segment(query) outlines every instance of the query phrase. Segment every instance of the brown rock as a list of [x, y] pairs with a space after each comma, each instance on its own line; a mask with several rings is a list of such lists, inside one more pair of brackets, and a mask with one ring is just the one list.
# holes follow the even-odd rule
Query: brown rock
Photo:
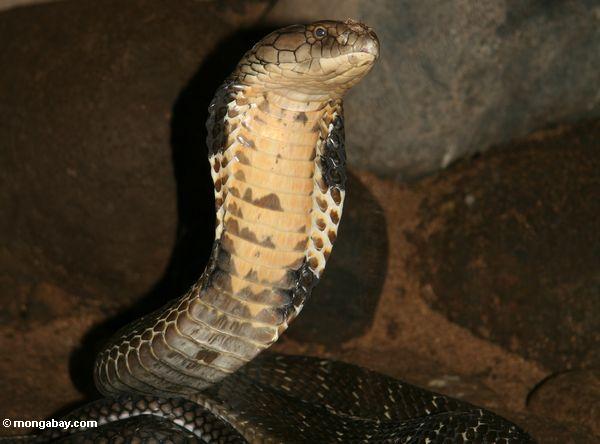
[[75, 295], [69, 294], [62, 289], [48, 282], [40, 282], [33, 289], [28, 300], [24, 315], [25, 319], [41, 322], [47, 322], [53, 319], [71, 316], [77, 313], [78, 297]]
[[487, 157], [459, 165], [449, 174], [425, 182], [437, 190], [421, 206], [421, 226], [412, 234], [418, 253], [412, 269], [421, 276], [423, 285], [430, 288], [428, 302], [455, 322], [468, 328], [477, 335], [497, 343], [509, 350], [541, 363], [552, 371], [575, 367], [591, 368], [600, 365], [600, 313], [598, 252], [600, 248], [600, 232], [598, 228], [600, 177], [600, 125], [591, 123], [567, 130], [563, 129], [537, 134], [528, 140]]
[[[0, 257], [3, 268], [22, 263], [19, 273], [62, 284], [67, 290], [96, 296], [109, 295], [107, 306], [128, 306], [130, 300], [156, 288], [162, 302], [169, 293], [180, 293], [201, 273], [212, 241], [214, 217], [212, 189], [206, 157], [204, 126], [208, 105], [214, 91], [256, 37], [239, 32], [232, 37], [228, 35], [255, 22], [269, 2], [215, 2], [179, 1], [176, 8], [167, 2], [102, 0], [91, 2], [66, 1], [9, 10], [0, 14], [0, 56], [2, 95], [0, 106], [0, 163], [4, 172], [0, 178], [0, 203], [3, 213], [0, 223], [0, 242], [7, 252]], [[167, 276], [157, 283], [165, 271]], [[169, 258], [175, 244], [176, 252]]]
[[540, 383], [531, 394], [528, 401], [528, 410], [541, 417], [550, 418], [558, 422], [573, 426], [586, 428], [600, 440], [600, 370], [577, 370], [554, 375]]

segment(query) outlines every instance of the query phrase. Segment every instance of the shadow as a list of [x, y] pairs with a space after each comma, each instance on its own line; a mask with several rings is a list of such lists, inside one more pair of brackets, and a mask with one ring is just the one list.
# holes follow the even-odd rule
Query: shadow
[[[99, 396], [93, 381], [93, 366], [96, 355], [115, 332], [134, 320], [164, 305], [167, 301], [185, 293], [201, 275], [208, 260], [214, 238], [214, 192], [207, 155], [205, 122], [208, 116], [208, 107], [216, 90], [248, 49], [251, 42], [258, 41], [277, 27], [257, 27], [236, 32], [219, 44], [204, 61], [177, 98], [173, 106], [171, 124], [171, 144], [173, 168], [176, 184], [178, 222], [176, 230], [176, 242], [165, 273], [150, 291], [138, 298], [135, 305], [91, 329], [82, 340], [82, 345], [71, 354], [69, 366], [70, 376], [76, 387], [90, 400]], [[71, 405], [60, 412], [72, 410], [77, 405]], [[60, 417], [58, 413], [54, 417]]]
[[383, 209], [370, 191], [352, 172], [348, 171], [347, 193], [344, 203], [343, 221], [340, 226], [339, 234], [322, 278], [299, 316], [284, 334], [297, 341], [322, 344], [330, 350], [338, 348], [345, 342], [364, 334], [372, 325], [377, 305], [380, 299], [387, 269], [388, 247], [388, 240], [385, 216]]

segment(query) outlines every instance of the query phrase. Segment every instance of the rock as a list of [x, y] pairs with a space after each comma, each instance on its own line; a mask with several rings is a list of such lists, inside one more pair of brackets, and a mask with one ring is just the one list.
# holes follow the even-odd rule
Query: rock
[[597, 93], [600, 60], [597, 49], [600, 45], [600, 7], [597, 2], [582, 0], [564, 2], [532, 0], [437, 1], [433, 2], [385, 0], [376, 2], [315, 0], [306, 8], [304, 0], [279, 0], [268, 16], [273, 22], [286, 23], [326, 18], [345, 19], [349, 17], [362, 20], [374, 28], [381, 39], [381, 60], [359, 89], [352, 92], [346, 106], [347, 140], [350, 163], [386, 176], [412, 178], [444, 167], [455, 160], [554, 123], [600, 115], [600, 97]]
[[589, 444], [597, 441], [597, 437], [584, 430], [567, 426], [563, 424], [555, 422], [550, 418], [533, 415], [515, 415], [512, 419], [530, 433], [537, 443], [542, 444]]
[[124, 306], [144, 294], [154, 295], [157, 306], [173, 293], [178, 295], [201, 273], [209, 253], [214, 231], [214, 204], [204, 141], [204, 121], [212, 94], [256, 37], [238, 29], [255, 23], [268, 1], [213, 3], [179, 1], [176, 9], [164, 2], [133, 0], [128, 2], [112, 1], [92, 2], [67, 1], [10, 10], [0, 14], [0, 84], [4, 86], [0, 107], [0, 162], [4, 168], [0, 183], [2, 267], [23, 264], [18, 272], [44, 280], [61, 282], [70, 293], [89, 295], [110, 295], [108, 306]]
[[432, 197], [421, 205], [421, 226], [411, 235], [418, 251], [412, 269], [421, 276], [422, 286], [430, 288], [428, 303], [453, 321], [468, 328], [478, 336], [500, 344], [508, 350], [539, 362], [552, 371], [574, 368], [591, 368], [600, 366], [600, 297], [600, 275], [598, 265], [600, 238], [597, 222], [600, 206], [597, 196], [600, 189], [600, 124], [591, 123], [568, 130], [564, 128], [535, 135], [527, 141], [472, 162], [465, 162], [447, 174], [424, 182]]
[[77, 296], [66, 293], [63, 289], [47, 282], [39, 282], [33, 289], [28, 299], [28, 302], [23, 316], [28, 320], [45, 323], [57, 318], [73, 316], [77, 313]]
[[528, 409], [538, 416], [549, 418], [558, 422], [579, 427], [581, 431], [583, 426], [600, 439], [600, 370], [594, 370], [581, 370], [562, 373], [553, 376], [545, 380], [536, 387], [529, 397], [528, 404]]

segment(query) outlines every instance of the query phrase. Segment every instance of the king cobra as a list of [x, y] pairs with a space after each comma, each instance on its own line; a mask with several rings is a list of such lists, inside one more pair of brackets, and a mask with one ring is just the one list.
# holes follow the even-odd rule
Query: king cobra
[[88, 442], [321, 443], [337, 442], [442, 443], [512, 443], [533, 442], [531, 438], [514, 424], [486, 410], [348, 364], [313, 358], [260, 353], [274, 343], [299, 313], [322, 274], [337, 236], [345, 195], [345, 151], [342, 96], [370, 71], [379, 55], [379, 40], [371, 28], [349, 19], [290, 26], [267, 35], [243, 56], [236, 68], [217, 91], [209, 108], [207, 142], [216, 202], [216, 233], [211, 258], [201, 278], [184, 296], [122, 329], [96, 359], [95, 376], [96, 387], [107, 397], [72, 412], [65, 420], [97, 419], [99, 427], [82, 430], [47, 430], [30, 441]]

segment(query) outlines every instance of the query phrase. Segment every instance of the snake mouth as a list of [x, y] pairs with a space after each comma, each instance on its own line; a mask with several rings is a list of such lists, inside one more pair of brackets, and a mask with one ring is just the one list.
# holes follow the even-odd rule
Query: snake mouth
[[361, 46], [358, 52], [369, 54], [373, 56], [376, 60], [379, 56], [379, 41], [375, 35], [371, 34], [370, 38]]
[[379, 55], [370, 51], [361, 49], [360, 51], [354, 52], [347, 55], [347, 59], [349, 64], [354, 67], [364, 67], [362, 66], [373, 64]]

